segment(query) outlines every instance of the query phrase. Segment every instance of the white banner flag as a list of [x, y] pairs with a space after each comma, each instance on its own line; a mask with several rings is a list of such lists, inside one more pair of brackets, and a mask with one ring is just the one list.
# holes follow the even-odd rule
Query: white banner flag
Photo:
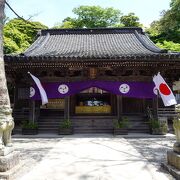
[[42, 102], [42, 106], [43, 105], [48, 103], [48, 101], [47, 95], [39, 79], [33, 75], [29, 72], [28, 72], [34, 81], [37, 86], [39, 90]]
[[153, 77], [153, 80], [155, 84], [157, 90], [158, 90], [161, 97], [165, 106], [169, 106], [177, 104], [175, 97], [172, 92], [171, 90], [163, 78], [160, 74], [159, 72], [158, 74]]

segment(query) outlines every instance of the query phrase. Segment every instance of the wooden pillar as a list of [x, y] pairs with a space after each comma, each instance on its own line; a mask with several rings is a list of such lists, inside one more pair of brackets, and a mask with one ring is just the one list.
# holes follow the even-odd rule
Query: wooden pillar
[[70, 111], [70, 115], [75, 115], [75, 111], [76, 101], [75, 103], [76, 98], [75, 100], [75, 95], [74, 95], [70, 97], [70, 109], [69, 107]]
[[153, 107], [152, 105], [153, 110], [152, 108], [153, 117], [157, 119], [158, 117], [158, 95], [157, 97], [153, 99]]
[[65, 104], [64, 115], [64, 119], [69, 119], [70, 117], [70, 97], [65, 97]]
[[68, 103], [67, 107], [68, 106], [67, 114], [67, 118], [69, 121], [70, 117], [70, 96], [67, 97], [68, 101], [67, 103]]
[[120, 117], [120, 113], [119, 100], [119, 95], [117, 95], [117, 118], [119, 121]]
[[40, 110], [41, 102], [37, 101], [35, 104], [35, 121], [37, 122], [39, 118], [40, 114]]
[[120, 108], [120, 115], [121, 117], [123, 113], [122, 110], [123, 112], [122, 107], [122, 96], [119, 96], [119, 102], [120, 106], [119, 104]]
[[146, 106], [146, 99], [143, 98], [142, 102], [143, 100], [142, 104], [143, 102], [143, 113], [145, 116], [146, 112], [146, 109], [147, 111]]
[[34, 122], [35, 122], [35, 117], [36, 119], [35, 114], [35, 101], [34, 100], [30, 100], [29, 103], [29, 121]]
[[115, 110], [114, 109], [116, 108], [113, 108], [117, 106], [115, 105], [114, 104], [114, 98], [113, 94], [110, 94], [110, 99], [111, 111], [111, 115], [114, 115]]
[[122, 96], [117, 95], [117, 116], [118, 120], [121, 118], [122, 114]]

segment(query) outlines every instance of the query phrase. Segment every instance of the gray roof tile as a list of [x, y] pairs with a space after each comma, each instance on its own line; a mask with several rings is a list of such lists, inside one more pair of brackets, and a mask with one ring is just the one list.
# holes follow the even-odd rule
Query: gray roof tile
[[40, 35], [34, 43], [24, 52], [24, 56], [31, 57], [50, 56], [54, 56], [64, 58], [109, 58], [119, 57], [126, 56], [139, 56], [159, 54], [163, 52], [162, 50], [155, 46], [153, 42], [145, 35], [141, 28], [106, 28], [102, 29], [59, 29], [41, 30]]

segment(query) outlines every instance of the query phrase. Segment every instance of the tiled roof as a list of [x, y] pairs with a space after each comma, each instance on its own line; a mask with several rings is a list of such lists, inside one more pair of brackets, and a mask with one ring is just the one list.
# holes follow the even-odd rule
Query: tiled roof
[[39, 36], [35, 42], [24, 52], [24, 56], [32, 57], [37, 56], [50, 56], [70, 58], [111, 58], [115, 57], [117, 58], [123, 56], [140, 56], [157, 54], [165, 52], [164, 51], [155, 46], [153, 42], [148, 38], [141, 28], [107, 28], [103, 29], [58, 29], [42, 30]]

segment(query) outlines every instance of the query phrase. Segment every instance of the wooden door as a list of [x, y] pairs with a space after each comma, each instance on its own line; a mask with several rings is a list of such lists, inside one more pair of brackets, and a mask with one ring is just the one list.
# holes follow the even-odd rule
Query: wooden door
[[144, 101], [143, 99], [133, 98], [123, 97], [122, 100], [122, 110], [123, 114], [140, 114], [144, 113]]

